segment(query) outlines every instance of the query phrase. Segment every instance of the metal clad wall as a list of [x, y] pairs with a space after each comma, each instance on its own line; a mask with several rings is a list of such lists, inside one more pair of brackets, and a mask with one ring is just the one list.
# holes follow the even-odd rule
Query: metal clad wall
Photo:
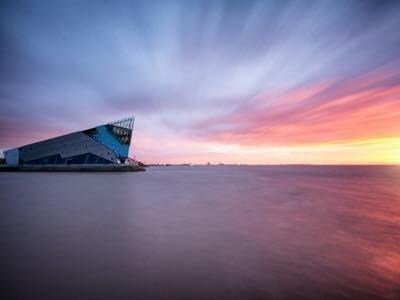
[[116, 157], [115, 153], [104, 145], [96, 141], [82, 132], [77, 132], [36, 143], [24, 146], [20, 148], [20, 159], [24, 161], [30, 161], [58, 154], [63, 158], [66, 158], [86, 153], [92, 153], [110, 161], [116, 162]]
[[19, 150], [18, 148], [14, 148], [4, 152], [4, 157], [8, 165], [18, 165], [19, 163]]

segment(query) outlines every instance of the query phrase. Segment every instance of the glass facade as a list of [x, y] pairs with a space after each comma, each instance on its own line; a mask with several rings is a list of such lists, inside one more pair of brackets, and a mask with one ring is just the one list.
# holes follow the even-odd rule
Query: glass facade
[[56, 164], [56, 165], [73, 164], [110, 164], [114, 162], [91, 153], [84, 153], [86, 154], [81, 154], [74, 156], [66, 158], [62, 158], [60, 154], [58, 154], [34, 160], [29, 161], [25, 161], [19, 164], [37, 165]]
[[107, 130], [117, 139], [118, 139], [120, 143], [126, 145], [130, 144], [133, 126], [133, 118], [127, 118], [125, 119], [120, 120], [113, 122], [112, 122], [106, 125]]

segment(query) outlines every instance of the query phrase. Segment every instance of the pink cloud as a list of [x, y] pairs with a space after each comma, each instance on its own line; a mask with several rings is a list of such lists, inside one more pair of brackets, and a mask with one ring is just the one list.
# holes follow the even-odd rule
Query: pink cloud
[[392, 71], [376, 71], [345, 81], [326, 81], [300, 87], [292, 90], [279, 93], [264, 92], [251, 99], [251, 107], [243, 108], [225, 116], [208, 120], [202, 124], [205, 130], [204, 136], [207, 140], [246, 145], [285, 145], [308, 144], [343, 141], [348, 141], [373, 137], [400, 136], [400, 73]]

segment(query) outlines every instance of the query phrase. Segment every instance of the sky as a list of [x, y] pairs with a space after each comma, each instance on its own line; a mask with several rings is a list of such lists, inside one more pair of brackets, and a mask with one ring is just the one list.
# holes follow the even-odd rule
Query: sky
[[147, 163], [207, 163], [286, 164], [379, 164], [400, 163], [400, 1], [101, 1], [0, 1], [0, 151], [90, 127], [132, 115], [136, 118], [130, 156]]

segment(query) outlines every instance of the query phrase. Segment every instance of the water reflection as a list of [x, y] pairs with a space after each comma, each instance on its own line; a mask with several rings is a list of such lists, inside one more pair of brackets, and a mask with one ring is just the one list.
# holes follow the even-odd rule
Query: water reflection
[[275, 167], [185, 167], [151, 168], [143, 174], [1, 174], [1, 230], [4, 243], [2, 265], [7, 278], [3, 288], [16, 298], [45, 298], [124, 299], [129, 298], [270, 299], [400, 299], [400, 170], [396, 167], [313, 167], [309, 166]]

